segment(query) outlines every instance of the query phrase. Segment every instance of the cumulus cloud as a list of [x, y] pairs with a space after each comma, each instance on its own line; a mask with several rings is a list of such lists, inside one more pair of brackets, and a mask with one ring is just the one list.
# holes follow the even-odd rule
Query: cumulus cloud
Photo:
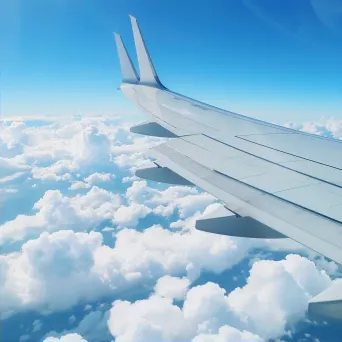
[[61, 338], [49, 337], [43, 340], [45, 341], [42, 342], [88, 342], [84, 339], [83, 339], [81, 335], [75, 333], [71, 333], [63, 336]]
[[200, 334], [195, 337], [191, 342], [224, 342], [228, 341], [253, 342], [262, 342], [265, 340], [260, 337], [250, 332], [245, 330], [241, 331], [233, 327], [225, 325], [220, 328], [217, 334]]
[[141, 232], [131, 229], [124, 229], [118, 232], [116, 236], [115, 246], [111, 248], [103, 244], [102, 234], [96, 232], [86, 233], [77, 233], [68, 230], [51, 233], [44, 232], [37, 239], [26, 242], [20, 252], [0, 256], [0, 292], [4, 295], [4, 299], [0, 303], [0, 312], [2, 317], [7, 317], [19, 311], [26, 311], [31, 309], [46, 313], [68, 309], [79, 303], [89, 303], [110, 293], [117, 295], [130, 288], [144, 284], [153, 287], [158, 279], [165, 275], [181, 276], [185, 274], [189, 280], [195, 280], [202, 270], [210, 271], [219, 273], [242, 260], [247, 254], [249, 247], [249, 240], [237, 240], [227, 237], [216, 235], [211, 235], [198, 231], [185, 233], [179, 232], [172, 232], [159, 226], [153, 226]]
[[152, 210], [146, 206], [141, 204], [133, 203], [127, 206], [120, 206], [114, 215], [113, 222], [117, 224], [122, 227], [125, 226], [136, 226], [139, 220], [149, 214]]
[[[34, 310], [44, 314], [66, 310], [78, 304], [95, 303], [104, 296], [119, 298], [127, 290], [143, 288], [152, 296], [140, 302], [116, 301], [111, 310], [109, 328], [118, 341], [140, 340], [143, 335], [149, 340], [174, 340], [215, 341], [234, 339], [249, 341], [259, 341], [283, 335], [290, 325], [305, 317], [308, 299], [327, 287], [332, 281], [321, 269], [326, 269], [329, 275], [338, 273], [337, 265], [315, 255], [308, 254], [317, 261], [317, 268], [305, 258], [290, 256], [281, 261], [268, 261], [254, 260], [250, 275], [245, 285], [227, 294], [218, 284], [208, 283], [191, 289], [191, 284], [198, 278], [202, 271], [220, 273], [232, 267], [248, 256], [250, 250], [254, 247], [277, 251], [299, 250], [308, 253], [301, 246], [289, 240], [271, 242], [233, 238], [200, 232], [193, 229], [195, 220], [219, 206], [216, 199], [194, 187], [175, 186], [165, 187], [137, 179], [132, 173], [136, 168], [150, 166], [152, 162], [144, 156], [144, 151], [163, 140], [129, 134], [126, 126], [116, 121], [102, 118], [88, 118], [72, 122], [54, 123], [35, 128], [20, 122], [0, 126], [0, 182], [10, 185], [0, 192], [15, 191], [15, 178], [30, 173], [38, 188], [44, 182], [54, 182], [73, 191], [61, 190], [43, 190], [39, 201], [34, 204], [35, 213], [28, 215], [18, 212], [18, 216], [0, 225], [0, 247], [2, 251], [17, 251], [0, 257], [0, 314], [3, 319], [19, 312]], [[104, 334], [107, 316], [98, 310], [86, 313], [76, 330], [48, 337], [58, 342], [72, 335], [80, 341], [97, 341]], [[337, 120], [323, 120], [318, 123], [292, 124], [288, 126], [318, 134], [342, 138], [341, 122]], [[135, 228], [140, 219], [149, 215], [175, 219], [170, 224], [171, 231], [156, 224], [142, 232], [124, 227]], [[106, 225], [118, 225], [121, 230], [117, 232], [116, 227], [105, 227], [103, 231], [115, 231], [115, 244], [113, 248], [103, 244], [102, 234], [88, 231], [103, 227], [104, 220]], [[123, 183], [121, 195], [99, 188], [121, 178]], [[175, 305], [174, 300], [185, 300], [182, 306]], [[41, 321], [37, 321], [32, 328], [37, 332]], [[268, 328], [270, 319], [276, 323]]]
[[205, 284], [191, 288], [187, 293], [182, 308], [172, 303], [172, 299], [154, 295], [147, 299], [131, 303], [127, 301], [115, 301], [111, 310], [108, 324], [111, 332], [117, 341], [148, 341], [174, 340], [213, 341], [228, 340], [236, 338], [245, 341], [262, 341], [283, 336], [290, 325], [305, 317], [308, 300], [326, 288], [331, 284], [331, 278], [323, 271], [319, 271], [311, 261], [298, 255], [289, 255], [282, 261], [258, 261], [253, 265], [245, 286], [238, 288], [227, 294], [225, 290], [217, 284], [209, 282]]
[[306, 122], [300, 123], [290, 122], [285, 124], [284, 126], [309, 133], [323, 136], [338, 139], [342, 139], [342, 120], [332, 119], [328, 119], [322, 118], [321, 120], [313, 122]]
[[13, 121], [8, 125], [4, 124], [0, 124], [0, 149], [2, 157], [11, 158], [17, 155], [22, 153], [23, 149], [23, 144], [26, 139], [26, 135], [24, 131], [25, 126], [24, 122]]
[[85, 178], [84, 177], [84, 181], [73, 181], [69, 189], [72, 190], [86, 189], [91, 187], [93, 185], [100, 185], [103, 183], [109, 182], [117, 177], [113, 174], [107, 173], [101, 173], [97, 172], [92, 174]]
[[181, 278], [177, 277], [172, 277], [168, 275], [161, 277], [157, 282], [155, 288], [155, 292], [158, 296], [173, 299], [177, 299], [179, 300], [183, 299], [188, 290], [190, 283], [189, 279], [188, 279], [184, 277]]
[[98, 183], [107, 182], [115, 178], [115, 175], [113, 175], [109, 173], [101, 173], [95, 172], [97, 173], [94, 173], [84, 179], [85, 181], [86, 182], [90, 184], [94, 184]]
[[48, 190], [41, 199], [35, 203], [34, 208], [38, 212], [34, 215], [18, 215], [14, 220], [8, 221], [0, 226], [0, 247], [6, 244], [22, 242], [38, 237], [44, 231], [52, 232], [62, 230], [72, 229], [76, 231], [85, 231], [106, 219], [112, 219], [116, 210], [120, 207], [120, 196], [94, 186], [84, 195], [77, 194], [76, 196], [72, 197], [63, 196], [59, 190]]
[[112, 168], [117, 164], [122, 167], [149, 164], [142, 152], [153, 144], [158, 143], [158, 139], [146, 137], [134, 137], [129, 133], [127, 125], [114, 118], [110, 119], [98, 117], [94, 118], [89, 117], [74, 121], [57, 121], [51, 124], [46, 123], [41, 126], [27, 125], [23, 122], [17, 121], [0, 125], [0, 161], [1, 167], [0, 178], [21, 171], [31, 171], [33, 178], [45, 181], [72, 181], [75, 172], [79, 172], [89, 177], [89, 173], [98, 174], [89, 178], [88, 184], [95, 184], [99, 182], [108, 181], [108, 176], [103, 175], [109, 172], [101, 172], [101, 169]]
[[[298, 255], [288, 255], [285, 260], [279, 262], [263, 260], [253, 264], [247, 284], [242, 288], [235, 289], [228, 297], [228, 302], [233, 311], [242, 319], [249, 319], [254, 330], [262, 336], [269, 338], [283, 335], [285, 333], [286, 323], [294, 323], [303, 318], [307, 309], [308, 300], [327, 288], [331, 283], [329, 276], [323, 271], [319, 271], [313, 262], [305, 258]], [[272, 320], [272, 325], [265, 323]]]
[[82, 181], [74, 181], [69, 188], [70, 190], [74, 190], [85, 189], [92, 187], [91, 186], [90, 184]]
[[149, 186], [146, 181], [134, 181], [132, 185], [126, 190], [126, 197], [130, 202], [143, 203], [152, 207], [155, 214], [165, 216], [169, 216], [176, 210], [177, 210], [181, 218], [189, 217], [197, 212], [203, 212], [209, 204], [213, 203], [216, 199], [208, 193], [200, 193], [197, 188], [182, 186], [171, 186], [164, 190], [158, 190]]

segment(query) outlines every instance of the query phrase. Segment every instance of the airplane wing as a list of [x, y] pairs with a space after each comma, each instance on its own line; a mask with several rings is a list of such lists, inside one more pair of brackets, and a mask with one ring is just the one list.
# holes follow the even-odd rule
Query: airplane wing
[[[131, 21], [140, 70], [140, 80], [136, 75], [134, 67], [123, 45], [120, 36], [116, 35], [116, 39], [123, 76], [122, 90], [126, 97], [144, 111], [151, 118], [148, 122], [132, 127], [130, 131], [141, 134], [171, 138], [167, 142], [153, 148], [149, 152], [156, 160], [156, 167], [136, 171], [136, 175], [146, 179], [167, 183], [198, 186], [222, 201], [223, 206], [214, 213], [197, 221], [196, 228], [208, 232], [226, 235], [255, 238], [279, 238], [288, 237], [337, 262], [342, 265], [342, 141], [317, 136], [268, 123], [214, 107], [168, 90], [158, 78], [135, 18], [131, 16]], [[310, 304], [311, 310], [321, 310], [322, 302], [318, 298]], [[324, 297], [323, 304], [327, 303], [327, 296]]]

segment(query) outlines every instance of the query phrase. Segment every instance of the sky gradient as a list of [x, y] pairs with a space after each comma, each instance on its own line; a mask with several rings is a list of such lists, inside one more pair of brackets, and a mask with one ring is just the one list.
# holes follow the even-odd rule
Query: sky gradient
[[139, 342], [182, 341], [193, 342], [224, 341], [341, 342], [342, 322], [307, 315], [308, 301], [329, 287], [337, 279], [342, 279], [342, 267], [289, 239], [250, 239], [210, 234], [196, 230], [195, 223], [204, 214], [210, 214], [220, 206], [217, 199], [197, 188], [163, 184], [143, 180], [134, 175], [135, 170], [153, 166], [146, 152], [164, 139], [131, 133], [129, 128], [146, 118], [117, 91], [122, 80], [113, 34], [120, 33], [136, 66], [137, 62], [128, 14], [134, 15], [138, 20], [161, 81], [171, 90], [217, 106], [307, 132], [342, 140], [342, 46], [342, 0], [225, 0], [197, 1], [123, 0], [13, 0], [0, 2], [0, 298], [0, 342]]
[[1, 116], [28, 115], [102, 115], [137, 112], [116, 89], [122, 80], [112, 32], [121, 33], [134, 62], [136, 59], [128, 14], [134, 15], [138, 20], [147, 43], [158, 74], [163, 83], [172, 90], [205, 102], [247, 115], [279, 123], [290, 121], [316, 120], [323, 116], [341, 118], [342, 98], [342, 3], [331, 0], [276, 1], [272, 0], [214, 1], [206, 2], [180, 1], [161, 2], [156, 0], [142, 1], [102, 1], [30, 0], [16, 0], [0, 4], [1, 64]]

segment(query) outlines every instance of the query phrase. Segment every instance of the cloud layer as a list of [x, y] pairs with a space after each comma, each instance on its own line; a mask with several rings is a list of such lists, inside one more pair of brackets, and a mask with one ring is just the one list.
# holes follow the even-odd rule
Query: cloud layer
[[[0, 225], [0, 317], [9, 319], [33, 311], [37, 316], [30, 324], [32, 337], [27, 333], [22, 336], [22, 340], [36, 340], [45, 338], [45, 342], [88, 341], [110, 340], [125, 341], [158, 340], [224, 341], [229, 340], [264, 341], [270, 338], [280, 338], [305, 318], [308, 300], [331, 284], [333, 277], [339, 274], [338, 266], [288, 240], [274, 241], [235, 238], [204, 233], [194, 229], [195, 220], [205, 213], [215, 210], [220, 204], [210, 195], [192, 187], [159, 185], [136, 179], [132, 172], [137, 168], [150, 165], [151, 161], [144, 156], [144, 151], [162, 140], [131, 135], [128, 130], [129, 125], [115, 119], [88, 118], [74, 121], [34, 124], [14, 121], [0, 125], [0, 196], [0, 210], [6, 209]], [[317, 123], [286, 124], [290, 127], [338, 138], [342, 137], [341, 120], [323, 120]], [[251, 266], [249, 277], [244, 278], [242, 273], [231, 276], [240, 279], [238, 288], [227, 291], [222, 284], [204, 280], [203, 275], [219, 275], [237, 265], [245, 268]], [[72, 326], [53, 332], [53, 328], [48, 328], [44, 317], [65, 311]], [[285, 254], [291, 251], [299, 252], [316, 261], [316, 266], [305, 257], [292, 254], [278, 261], [260, 259], [273, 259], [272, 251]], [[72, 311], [81, 305], [89, 308], [80, 316]], [[130, 293], [140, 293], [143, 299], [125, 300]], [[102, 300], [108, 300], [109, 310], [99, 309]]]
[[[228, 293], [217, 284], [209, 282], [203, 285], [192, 287], [187, 293], [182, 307], [177, 306], [172, 301], [178, 294], [170, 294], [164, 277], [157, 282], [156, 293], [147, 299], [131, 303], [126, 301], [115, 301], [110, 311], [109, 326], [111, 332], [117, 341], [176, 341], [180, 340], [205, 341], [240, 339], [244, 341], [262, 341], [283, 336], [289, 326], [304, 318], [307, 308], [307, 303], [309, 299], [325, 289], [331, 284], [331, 278], [323, 271], [319, 271], [311, 261], [298, 255], [289, 255], [282, 261], [261, 261], [255, 262], [245, 285]], [[183, 279], [167, 279], [176, 284], [175, 288], [187, 288], [182, 284]]]

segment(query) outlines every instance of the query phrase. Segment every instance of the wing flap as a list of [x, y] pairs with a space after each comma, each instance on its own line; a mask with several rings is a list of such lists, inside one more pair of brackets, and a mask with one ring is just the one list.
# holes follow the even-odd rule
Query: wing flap
[[169, 147], [196, 161], [202, 165], [253, 187], [274, 195], [297, 205], [330, 217], [338, 221], [342, 221], [342, 211], [332, 210], [336, 206], [342, 205], [342, 188], [322, 181], [315, 178], [287, 168], [275, 163], [263, 159], [233, 147], [223, 144], [203, 135], [198, 134], [172, 140], [168, 145]]
[[342, 280], [338, 279], [340, 280], [335, 280], [333, 284], [327, 289], [319, 294], [315, 297], [309, 300], [309, 306], [308, 311], [310, 315], [316, 314], [318, 315], [322, 315], [336, 319], [342, 319]]
[[231, 236], [253, 238], [273, 239], [284, 238], [286, 237], [273, 229], [249, 217], [241, 217], [232, 212], [224, 206], [221, 206], [213, 212], [204, 216], [200, 219], [197, 220], [195, 225], [196, 229], [212, 233]]
[[148, 122], [146, 123], [145, 123], [133, 126], [130, 128], [130, 132], [138, 134], [157, 137], [174, 138], [178, 136], [176, 135], [162, 126], [155, 122]]
[[251, 186], [225, 175], [215, 171], [208, 166], [204, 166], [192, 159], [169, 146], [170, 142], [157, 146], [150, 150], [153, 156], [162, 161], [163, 165], [210, 193], [225, 203], [228, 208], [243, 217], [250, 217], [272, 228], [298, 242], [339, 263], [342, 263], [342, 237], [341, 224], [338, 222], [312, 211]]
[[166, 167], [153, 167], [149, 168], [139, 169], [135, 171], [135, 175], [138, 177], [148, 180], [164, 183], [180, 185], [189, 186], [193, 186], [193, 184], [186, 179]]

